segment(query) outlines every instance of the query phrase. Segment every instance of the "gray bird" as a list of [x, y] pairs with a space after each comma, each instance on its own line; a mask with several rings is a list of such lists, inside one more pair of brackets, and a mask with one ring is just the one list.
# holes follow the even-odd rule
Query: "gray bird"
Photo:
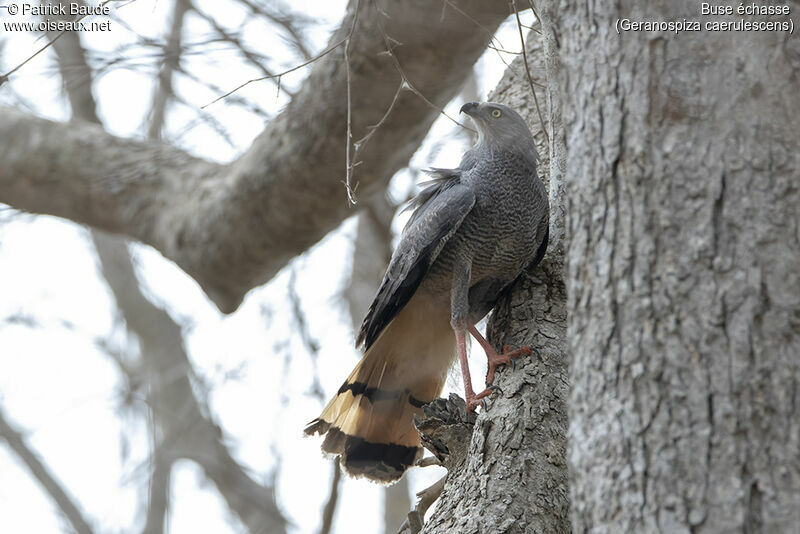
[[496, 366], [508, 363], [514, 357], [532, 352], [528, 347], [498, 355], [475, 327], [527, 266], [535, 265], [543, 258], [548, 242], [549, 207], [547, 191], [537, 174], [538, 155], [531, 132], [519, 114], [501, 103], [466, 103], [460, 110], [471, 117], [479, 133], [476, 145], [465, 153], [457, 169], [430, 169], [431, 180], [408, 207], [414, 209], [361, 328], [356, 345], [364, 344], [365, 354], [321, 415], [307, 426], [305, 434], [327, 434], [321, 448], [327, 453], [341, 455], [341, 464], [349, 474], [383, 482], [396, 481], [421, 455], [420, 439], [413, 424], [413, 414], [421, 412], [421, 407], [438, 397], [454, 359], [458, 357], [461, 367], [468, 410], [473, 410], [492, 389], [474, 393], [467, 362], [466, 336], [470, 332], [485, 350], [489, 361], [488, 386], [492, 383]]

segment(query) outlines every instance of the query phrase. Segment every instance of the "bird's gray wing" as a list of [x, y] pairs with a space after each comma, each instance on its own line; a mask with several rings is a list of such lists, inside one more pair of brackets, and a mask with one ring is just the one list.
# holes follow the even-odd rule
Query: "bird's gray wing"
[[475, 197], [471, 190], [454, 179], [428, 197], [418, 206], [414, 216], [414, 220], [404, 231], [400, 242], [387, 269], [377, 294], [371, 305], [362, 325], [356, 344], [359, 345], [363, 342], [368, 350], [380, 333], [407, 303], [415, 292], [444, 245], [458, 228], [475, 203]]
[[425, 211], [431, 201], [448, 188], [460, 182], [462, 170], [458, 169], [430, 168], [422, 171], [432, 179], [419, 183], [424, 187], [407, 205], [402, 211], [403, 212], [414, 210], [405, 227], [404, 231], [413, 225]]

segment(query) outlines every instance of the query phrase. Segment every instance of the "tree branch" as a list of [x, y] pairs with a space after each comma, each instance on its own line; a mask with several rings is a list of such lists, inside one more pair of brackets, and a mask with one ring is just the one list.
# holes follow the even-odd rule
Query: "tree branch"
[[206, 416], [190, 384], [191, 368], [184, 347], [180, 328], [165, 311], [156, 307], [142, 295], [125, 243], [118, 238], [94, 232], [93, 236], [104, 276], [126, 321], [127, 326], [140, 339], [141, 355], [140, 367], [137, 371], [148, 389], [147, 401], [163, 434], [162, 442], [155, 449], [169, 447], [171, 459], [184, 458], [196, 461], [215, 484], [223, 498], [251, 532], [284, 532], [285, 521], [276, 505], [273, 490], [254, 481], [232, 457], [222, 441], [221, 431], [215, 423]]
[[[90, 124], [57, 124], [5, 108], [0, 128], [0, 200], [21, 209], [61, 216], [150, 244], [193, 276], [222, 311], [234, 311], [248, 290], [269, 280], [287, 261], [317, 241], [350, 214], [342, 182], [345, 176], [345, 145], [341, 142], [346, 122], [346, 74], [340, 49], [314, 63], [310, 75], [284, 112], [277, 116], [239, 159], [226, 166], [205, 161], [163, 144], [116, 138]], [[425, 98], [439, 108], [457, 94], [475, 62], [490, 41], [491, 35], [476, 26], [476, 22], [493, 32], [508, 14], [505, 3], [464, 0], [454, 3], [471, 18], [453, 9], [442, 10], [438, 2], [416, 3], [405, 1], [361, 2], [358, 23], [349, 48], [353, 110], [352, 129], [355, 140], [366, 135], [369, 126], [380, 122], [393, 100], [401, 80], [394, 61], [401, 63], [405, 75]], [[392, 111], [358, 156], [362, 162], [353, 172], [363, 194], [369, 194], [407, 163], [439, 112], [415, 94], [403, 90]], [[356, 2], [351, 2], [349, 12], [330, 42], [340, 42], [350, 29]], [[396, 43], [391, 58], [384, 54], [386, 46], [377, 22]]]
[[22, 436], [6, 419], [2, 409], [0, 407], [0, 435], [6, 442], [11, 449], [28, 468], [31, 473], [53, 500], [78, 534], [92, 534], [92, 529], [84, 518], [77, 505], [50, 473], [46, 466], [41, 462], [37, 456], [26, 444]]
[[148, 139], [160, 139], [162, 130], [165, 120], [167, 105], [169, 100], [174, 94], [172, 81], [174, 72], [179, 68], [182, 48], [182, 37], [184, 16], [191, 6], [189, 0], [174, 0], [171, 25], [164, 53], [163, 63], [158, 75], [158, 83], [154, 95], [150, 115], [150, 121], [148, 127]]
[[[164, 521], [168, 507], [169, 485], [172, 465], [179, 457], [188, 458], [198, 463], [215, 484], [230, 508], [236, 513], [251, 532], [283, 532], [286, 523], [276, 506], [273, 489], [256, 483], [232, 457], [222, 441], [219, 428], [205, 416], [190, 384], [191, 367], [183, 345], [181, 329], [168, 314], [148, 301], [141, 292], [125, 242], [115, 237], [93, 232], [94, 241], [103, 274], [130, 329], [140, 339], [141, 359], [138, 366], [126, 370], [135, 382], [142, 382], [147, 390], [147, 402], [160, 433], [155, 431], [147, 518], [144, 530], [147, 534], [163, 532]], [[89, 122], [98, 122], [91, 90], [92, 77], [78, 35], [70, 31], [54, 44], [70, 102], [78, 102], [80, 107], [73, 106], [73, 114]], [[170, 39], [170, 49], [179, 50], [181, 21], [188, 2], [177, 0]], [[165, 67], [156, 99], [155, 107], [165, 105], [158, 95], [166, 96], [170, 93], [172, 68]], [[150, 134], [154, 135], [161, 128], [154, 117]], [[80, 67], [67, 73], [66, 65]], [[176, 55], [171, 62], [173, 69], [177, 62]], [[84, 81], [80, 84], [73, 83], [74, 78]]]
[[[47, 34], [53, 43], [53, 47], [58, 59], [58, 65], [64, 88], [72, 110], [72, 117], [93, 123], [100, 124], [96, 111], [97, 107], [92, 91], [92, 72], [88, 65], [78, 32], [51, 32]], [[60, 15], [56, 17], [63, 20], [73, 20], [71, 16]], [[59, 4], [65, 5], [64, 1]], [[79, 4], [85, 3], [81, 0]]]
[[156, 444], [152, 453], [152, 470], [150, 476], [146, 519], [142, 534], [162, 534], [164, 530], [165, 519], [169, 509], [170, 497], [170, 485], [172, 469], [174, 459], [169, 457], [163, 447]]
[[322, 521], [319, 534], [329, 534], [331, 530], [335, 513], [337, 507], [341, 482], [341, 469], [339, 465], [339, 458], [337, 457], [331, 462], [332, 468], [332, 478], [329, 492], [329, 496], [323, 509], [322, 516]]

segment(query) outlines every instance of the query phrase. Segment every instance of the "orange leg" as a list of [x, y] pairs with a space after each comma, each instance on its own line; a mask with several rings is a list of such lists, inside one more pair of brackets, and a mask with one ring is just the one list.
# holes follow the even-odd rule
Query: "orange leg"
[[488, 388], [478, 394], [475, 393], [472, 387], [471, 377], [467, 360], [466, 339], [466, 332], [462, 330], [455, 330], [457, 345], [458, 356], [461, 368], [465, 391], [467, 415], [479, 405], [481, 405], [481, 400], [490, 394], [493, 390]]
[[513, 362], [513, 359], [522, 355], [531, 355], [534, 351], [529, 347], [523, 347], [512, 351], [509, 346], [504, 346], [503, 350], [503, 354], [498, 354], [485, 338], [481, 334], [473, 324], [469, 323], [468, 330], [472, 336], [476, 339], [486, 352], [488, 363], [488, 370], [486, 380], [486, 385], [490, 387], [493, 383], [496, 369], [499, 365], [506, 365]]

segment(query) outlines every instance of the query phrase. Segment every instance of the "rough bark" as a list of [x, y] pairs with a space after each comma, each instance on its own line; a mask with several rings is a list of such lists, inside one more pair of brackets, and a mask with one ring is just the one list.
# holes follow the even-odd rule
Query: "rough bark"
[[[498, 304], [489, 321], [489, 339], [496, 347], [529, 345], [539, 349], [540, 355], [521, 360], [515, 371], [500, 370], [494, 382], [502, 389], [491, 397], [488, 410], [480, 414], [472, 431], [467, 456], [462, 466], [450, 468], [444, 492], [423, 532], [430, 533], [538, 532], [557, 533], [569, 532], [566, 450], [568, 378], [567, 374], [565, 290], [563, 282], [563, 219], [559, 195], [561, 174], [557, 169], [554, 180], [548, 178], [555, 163], [550, 164], [550, 151], [546, 144], [522, 62], [520, 57], [513, 64], [490, 99], [506, 103], [519, 111], [527, 120], [535, 136], [543, 160], [540, 171], [551, 190], [551, 241], [546, 258], [539, 267], [523, 274], [509, 295]], [[529, 61], [534, 81], [542, 85], [537, 88], [540, 104], [544, 104], [546, 95], [544, 51], [540, 40], [532, 33], [528, 40]], [[552, 124], [548, 124], [551, 144], [555, 143]], [[458, 450], [457, 444], [448, 443], [449, 450]]]
[[346, 40], [354, 26], [345, 62], [343, 44], [314, 63], [309, 76], [284, 112], [273, 119], [249, 149], [231, 165], [217, 165], [162, 144], [116, 138], [94, 125], [82, 123], [58, 124], [4, 108], [0, 127], [0, 200], [20, 209], [60, 216], [149, 243], [193, 276], [222, 311], [234, 311], [247, 291], [271, 278], [291, 258], [311, 246], [350, 213], [342, 183], [345, 177], [348, 87], [350, 78], [353, 143], [371, 132], [370, 126], [382, 124], [359, 148], [353, 179], [365, 195], [375, 190], [405, 165], [445, 103], [456, 94], [508, 10], [506, 3], [469, 0], [438, 2], [352, 0], [341, 26], [330, 39], [331, 46]]
[[[714, 20], [700, 15], [698, 2], [641, 2], [603, 0], [589, 4], [561, 2], [558, 20], [563, 65], [564, 115], [568, 151], [568, 224], [570, 239], [567, 281], [572, 392], [570, 399], [570, 450], [572, 517], [577, 532], [791, 533], [800, 526], [800, 421], [797, 391], [800, 378], [800, 129], [795, 115], [800, 106], [800, 42], [786, 32], [615, 33], [616, 17], [638, 20]], [[800, 4], [788, 2], [796, 17]]]

